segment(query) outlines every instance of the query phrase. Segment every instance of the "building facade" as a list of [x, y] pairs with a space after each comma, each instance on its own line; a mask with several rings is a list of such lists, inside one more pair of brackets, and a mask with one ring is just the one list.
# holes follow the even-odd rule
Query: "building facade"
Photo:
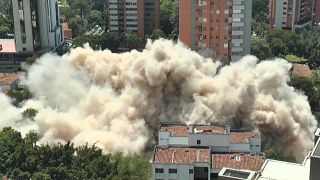
[[148, 34], [151, 34], [153, 30], [160, 27], [160, 0], [109, 0], [108, 5], [108, 11], [109, 15], [108, 17], [109, 31], [119, 33], [119, 35], [123, 35], [127, 33], [132, 33], [136, 34], [140, 37], [143, 37]]
[[17, 52], [23, 52], [46, 51], [50, 51], [60, 45], [63, 41], [63, 29], [60, 23], [59, 14], [58, 4], [58, 0], [12, 0], [13, 15], [14, 21], [14, 26], [15, 40], [16, 48]]
[[250, 131], [246, 131], [232, 130], [227, 125], [225, 128], [213, 126], [190, 126], [179, 124], [162, 124], [159, 131], [158, 135], [159, 141], [159, 146], [173, 146], [210, 147], [212, 152], [224, 153], [229, 152], [243, 152], [257, 154], [261, 152], [261, 140], [259, 132]]
[[320, 26], [320, 0], [314, 0], [313, 11], [313, 21], [314, 25]]
[[307, 27], [308, 27], [312, 26], [313, 10], [314, 0], [270, 0], [269, 3], [269, 21], [271, 28], [288, 30], [294, 32], [300, 32]]
[[[195, 180], [199, 179], [204, 180], [217, 179], [220, 172], [223, 168], [230, 168], [239, 170], [246, 169], [253, 172], [254, 176], [260, 169], [264, 162], [264, 156], [260, 154], [261, 150], [261, 142], [260, 133], [253, 131], [233, 130], [228, 126], [223, 128], [221, 127], [204, 125], [196, 125], [174, 124], [170, 123], [166, 124], [162, 123], [159, 129], [158, 136], [159, 137], [158, 144], [154, 149], [153, 164], [152, 162], [153, 179], [157, 180], [182, 179]], [[249, 175], [248, 175], [248, 177], [254, 177]]]
[[245, 55], [250, 54], [250, 46], [252, 6], [252, 1], [238, 0], [186, 0], [182, 1], [179, 1], [179, 39], [190, 48], [197, 51], [204, 48], [208, 48], [215, 52], [215, 56], [225, 62], [234, 61], [239, 59]]

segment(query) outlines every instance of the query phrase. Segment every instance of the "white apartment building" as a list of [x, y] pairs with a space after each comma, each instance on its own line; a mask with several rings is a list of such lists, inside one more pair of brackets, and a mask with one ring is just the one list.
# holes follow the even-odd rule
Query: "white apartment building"
[[261, 147], [261, 140], [259, 132], [249, 131], [232, 130], [228, 125], [224, 128], [215, 126], [201, 125], [169, 124], [161, 124], [158, 135], [159, 137], [158, 145], [155, 147], [152, 166], [153, 176], [153, 180], [167, 180], [180, 179], [195, 180], [199, 179], [204, 180], [217, 179], [219, 173], [224, 167], [241, 170], [246, 169], [255, 173], [259, 171], [264, 162], [264, 156], [260, 155]]
[[260, 132], [250, 131], [231, 130], [229, 126], [226, 126], [225, 128], [213, 126], [193, 125], [189, 126], [181, 124], [161, 124], [158, 134], [159, 141], [159, 146], [182, 146], [205, 147], [211, 147], [211, 152], [243, 152], [256, 154], [261, 152], [261, 143]]
[[18, 52], [51, 51], [62, 43], [64, 38], [63, 35], [63, 29], [60, 23], [58, 4], [58, 0], [12, 0], [13, 13], [14, 23], [15, 41], [17, 53]]

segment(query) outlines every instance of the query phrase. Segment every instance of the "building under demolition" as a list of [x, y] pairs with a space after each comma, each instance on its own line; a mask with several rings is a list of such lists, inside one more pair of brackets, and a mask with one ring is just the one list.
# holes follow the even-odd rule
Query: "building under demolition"
[[306, 157], [302, 164], [266, 159], [261, 151], [261, 140], [260, 133], [256, 131], [233, 129], [228, 126], [223, 127], [200, 125], [168, 124], [161, 124], [158, 134], [159, 138], [158, 143], [155, 147], [152, 165], [153, 177], [154, 180], [176, 180], [180, 179], [187, 180], [213, 180], [217, 179], [222, 180], [288, 180], [296, 179], [303, 180], [318, 180], [320, 176], [320, 172], [318, 170], [320, 166], [320, 128], [315, 132], [315, 147]]

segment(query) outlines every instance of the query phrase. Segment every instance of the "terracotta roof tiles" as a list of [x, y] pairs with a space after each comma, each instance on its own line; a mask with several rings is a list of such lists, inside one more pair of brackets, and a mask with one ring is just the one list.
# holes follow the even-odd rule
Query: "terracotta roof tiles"
[[249, 131], [245, 132], [231, 132], [231, 143], [249, 143], [249, 138], [257, 137], [261, 137], [260, 136], [259, 132], [252, 131]]
[[18, 80], [19, 77], [18, 74], [14, 73], [0, 73], [0, 85], [11, 85], [14, 81]]
[[217, 169], [222, 169], [223, 167], [237, 169], [244, 169], [254, 171], [259, 171], [261, 168], [265, 160], [264, 156], [245, 154], [234, 153], [232, 154], [216, 154], [212, 155], [212, 168]]
[[206, 162], [206, 163], [210, 162], [210, 149], [206, 148], [187, 148], [179, 147], [175, 148], [173, 147], [165, 148], [157, 147], [155, 150], [153, 163], [170, 164], [192, 164], [198, 162]]

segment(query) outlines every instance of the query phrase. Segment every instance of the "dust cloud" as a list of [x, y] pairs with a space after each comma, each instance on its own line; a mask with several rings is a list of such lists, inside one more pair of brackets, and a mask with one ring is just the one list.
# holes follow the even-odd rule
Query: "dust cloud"
[[28, 86], [35, 97], [23, 103], [21, 109], [12, 106], [9, 99], [0, 94], [0, 111], [1, 117], [0, 128], [10, 125], [16, 127], [18, 122], [21, 118], [21, 110], [28, 108], [36, 108], [38, 112], [34, 121], [25, 121], [27, 127], [34, 127], [42, 136], [40, 142], [51, 143], [71, 141], [78, 145], [87, 143], [99, 146], [106, 153], [112, 153], [121, 152], [125, 154], [141, 153], [154, 144], [157, 131], [160, 121], [173, 121], [189, 123], [223, 125], [228, 124], [236, 128], [244, 127], [259, 130], [263, 138], [263, 143], [268, 146], [284, 147], [283, 152], [292, 153], [300, 161], [313, 146], [313, 136], [317, 123], [312, 113], [306, 97], [288, 85], [290, 64], [280, 59], [259, 62], [254, 56], [245, 56], [239, 61], [223, 67], [209, 59], [204, 58], [187, 48], [182, 43], [176, 43], [166, 40], [158, 40], [154, 42], [149, 41], [142, 52], [135, 51], [119, 54], [107, 50], [101, 51], [95, 51], [88, 47], [72, 49], [71, 53], [61, 57], [49, 54], [42, 56], [34, 65], [29, 68], [27, 73], [22, 79], [22, 83]]

